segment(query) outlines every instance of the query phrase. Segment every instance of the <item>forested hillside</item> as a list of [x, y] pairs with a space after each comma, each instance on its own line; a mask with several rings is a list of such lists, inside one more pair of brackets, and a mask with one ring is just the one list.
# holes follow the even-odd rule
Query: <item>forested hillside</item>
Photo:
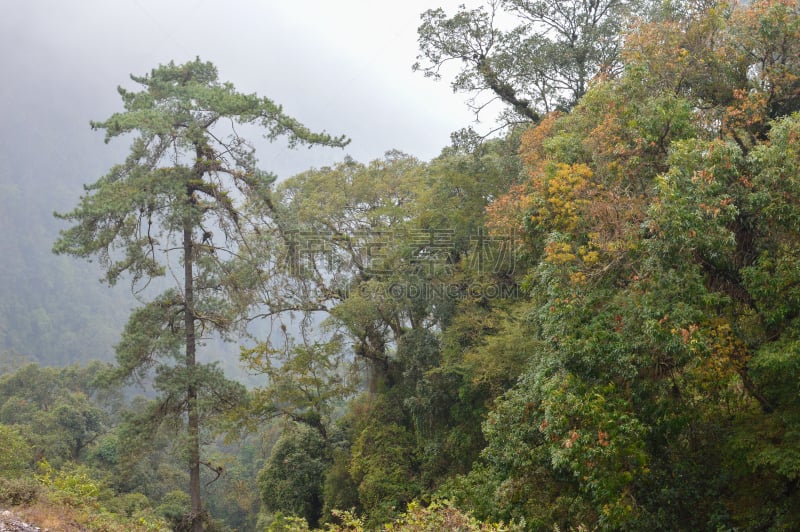
[[[121, 136], [130, 150], [68, 212], [54, 251], [99, 260], [109, 283], [166, 286], [132, 312], [117, 347], [116, 362], [54, 369], [30, 364], [0, 379], [0, 500], [48, 516], [66, 508], [72, 522], [101, 530], [790, 530], [800, 528], [800, 8], [794, 0], [718, 2], [497, 0], [481, 8], [422, 13], [417, 70], [468, 94], [479, 117], [502, 104], [497, 131], [464, 129], [431, 161], [393, 150], [375, 161], [344, 160], [279, 181], [260, 167], [243, 125], [261, 129], [269, 140], [338, 149], [348, 138], [308, 129], [269, 98], [239, 92], [207, 62], [170, 63], [133, 77], [137, 89], [120, 91], [125, 110], [93, 125], [114, 142]], [[241, 366], [268, 384], [248, 389], [227, 379], [219, 364], [196, 361], [195, 348], [214, 332], [241, 344]], [[153, 397], [126, 401], [117, 390], [141, 379], [153, 383]]]
[[[52, 241], [57, 237], [60, 224], [51, 215], [54, 210], [68, 208], [78, 197], [67, 177], [103, 171], [99, 161], [94, 161], [78, 139], [86, 136], [86, 131], [74, 132], [66, 125], [64, 117], [56, 113], [49, 115], [50, 121], [37, 127], [55, 129], [67, 133], [58, 146], [50, 146], [51, 154], [45, 159], [33, 149], [40, 144], [38, 130], [26, 128], [26, 113], [21, 106], [5, 114], [0, 133], [7, 149], [0, 158], [0, 236], [3, 281], [0, 285], [0, 353], [6, 356], [12, 353], [51, 364], [66, 364], [94, 359], [113, 360], [113, 346], [133, 300], [125, 289], [111, 290], [97, 282], [101, 274], [95, 267], [51, 255]], [[42, 176], [48, 176], [47, 186], [42, 186]], [[106, 163], [114, 160], [106, 157]]]

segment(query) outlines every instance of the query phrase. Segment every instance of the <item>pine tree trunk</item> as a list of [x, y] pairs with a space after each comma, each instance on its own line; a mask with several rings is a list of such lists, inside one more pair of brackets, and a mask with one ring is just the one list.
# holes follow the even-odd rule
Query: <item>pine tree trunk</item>
[[189, 490], [191, 501], [191, 528], [193, 532], [202, 532], [203, 528], [200, 476], [199, 414], [197, 408], [197, 390], [194, 381], [194, 370], [196, 362], [196, 345], [193, 282], [193, 254], [192, 225], [189, 214], [184, 221], [183, 233], [184, 263], [185, 332], [186, 368], [189, 375], [189, 383], [187, 387], [187, 403], [189, 447], [189, 458], [190, 480]]

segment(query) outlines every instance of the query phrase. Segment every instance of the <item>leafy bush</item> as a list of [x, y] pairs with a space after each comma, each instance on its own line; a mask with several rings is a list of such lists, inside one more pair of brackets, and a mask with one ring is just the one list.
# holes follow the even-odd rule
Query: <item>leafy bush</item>
[[184, 517], [189, 511], [191, 503], [189, 495], [183, 491], [179, 490], [173, 490], [166, 494], [157, 508], [156, 512], [172, 524], [174, 529], [182, 521]]
[[41, 460], [38, 465], [42, 473], [36, 476], [37, 480], [50, 489], [51, 497], [56, 501], [72, 507], [90, 506], [96, 504], [100, 491], [100, 487], [96, 481], [92, 480], [86, 472], [78, 470], [72, 471], [57, 471], [45, 460]]
[[409, 504], [406, 512], [392, 523], [386, 525], [384, 530], [388, 532], [431, 532], [454, 531], [465, 532], [480, 531], [506, 532], [517, 529], [508, 527], [502, 524], [491, 524], [478, 521], [473, 516], [454, 507], [450, 501], [443, 500], [433, 502], [425, 508], [417, 500]]
[[28, 466], [31, 460], [31, 454], [30, 447], [20, 433], [15, 429], [9, 426], [0, 424], [0, 449], [2, 449], [2, 453], [0, 453], [0, 475], [5, 476], [16, 476]]
[[276, 513], [281, 512], [302, 517], [308, 521], [312, 526], [316, 526], [321, 515], [323, 482], [325, 470], [329, 462], [328, 454], [324, 440], [316, 430], [304, 425], [296, 425], [285, 431], [272, 450], [269, 459], [259, 474], [259, 485], [265, 509]]
[[35, 479], [27, 478], [10, 479], [0, 478], [0, 503], [11, 505], [20, 505], [29, 504], [37, 499], [40, 493], [40, 488], [39, 484]]
[[262, 514], [259, 518], [257, 525], [257, 530], [267, 532], [309, 532], [311, 531], [305, 519], [299, 517], [287, 516], [279, 512], [275, 514]]

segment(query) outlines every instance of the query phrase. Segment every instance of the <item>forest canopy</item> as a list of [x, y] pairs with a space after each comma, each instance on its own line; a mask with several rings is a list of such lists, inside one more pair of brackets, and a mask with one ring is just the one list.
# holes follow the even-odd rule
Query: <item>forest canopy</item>
[[[451, 81], [455, 90], [497, 98], [505, 107], [500, 136], [459, 135], [430, 162], [395, 150], [370, 163], [346, 159], [275, 183], [257, 164], [250, 143], [234, 134], [221, 142], [213, 125], [222, 116], [265, 126], [269, 137], [338, 147], [347, 139], [309, 131], [268, 99], [238, 93], [204, 61], [164, 65], [137, 80], [143, 92], [121, 92], [127, 111], [96, 125], [110, 136], [138, 130], [129, 158], [90, 188], [55, 248], [76, 255], [105, 254], [109, 282], [129, 271], [144, 278], [167, 272], [154, 238], [166, 238], [179, 257], [170, 264], [178, 285], [133, 312], [117, 349], [117, 364], [56, 369], [27, 365], [0, 377], [0, 444], [10, 452], [0, 460], [0, 502], [29, 493], [90, 513], [100, 509], [148, 529], [345, 530], [598, 530], [793, 529], [800, 527], [800, 149], [800, 6], [794, 1], [566, 2], [497, 0], [475, 10], [429, 10], [421, 16], [419, 71], [444, 79], [451, 59], [461, 68]], [[249, 390], [227, 380], [218, 366], [195, 363], [190, 346], [213, 329], [240, 343], [242, 367], [268, 381]], [[153, 379], [157, 397], [127, 400], [108, 386], [136, 376]], [[497, 27], [499, 13], [511, 15], [517, 27]], [[22, 481], [35, 469], [40, 482], [34, 488]]]

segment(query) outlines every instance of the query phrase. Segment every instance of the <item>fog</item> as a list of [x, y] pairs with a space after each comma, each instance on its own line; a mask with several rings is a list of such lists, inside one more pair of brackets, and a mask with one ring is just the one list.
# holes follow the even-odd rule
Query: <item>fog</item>
[[289, 1], [233, 1], [83, 0], [76, 2], [49, 0], [6, 1], [0, 23], [0, 64], [3, 74], [0, 90], [0, 354], [17, 353], [49, 364], [96, 358], [111, 359], [121, 326], [134, 303], [124, 282], [112, 289], [98, 282], [100, 271], [78, 259], [52, 256], [50, 249], [61, 225], [51, 214], [73, 208], [85, 184], [94, 182], [127, 153], [127, 141], [121, 138], [104, 145], [102, 132], [90, 131], [89, 120], [102, 120], [122, 108], [116, 86], [137, 89], [129, 74], [143, 75], [160, 64], [201, 58], [216, 64], [222, 81], [230, 81], [241, 91], [269, 97], [313, 130], [346, 135], [353, 141], [344, 149], [289, 149], [279, 141], [272, 145], [255, 138], [260, 167], [283, 178], [351, 156], [365, 163], [394, 148], [428, 160], [448, 144], [450, 132], [468, 125], [473, 118], [460, 95], [453, 94], [446, 82], [436, 83], [410, 70], [417, 54], [416, 29], [423, 10], [440, 6], [453, 13], [459, 2], [448, 0], [432, 4], [418, 0], [401, 2], [297, 0]]

